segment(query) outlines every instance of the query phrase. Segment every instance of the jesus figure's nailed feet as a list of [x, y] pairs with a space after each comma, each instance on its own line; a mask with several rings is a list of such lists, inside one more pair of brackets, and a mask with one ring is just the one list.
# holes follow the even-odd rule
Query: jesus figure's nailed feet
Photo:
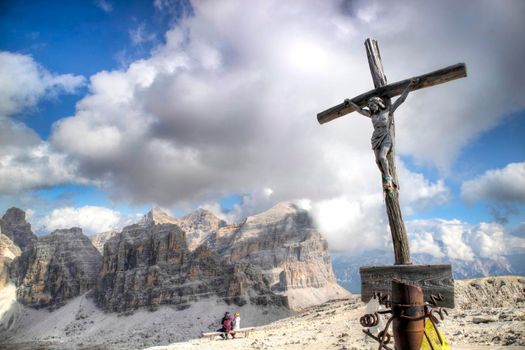
[[385, 194], [387, 194], [394, 197], [397, 186], [394, 182], [392, 177], [388, 176], [383, 176], [383, 187]]

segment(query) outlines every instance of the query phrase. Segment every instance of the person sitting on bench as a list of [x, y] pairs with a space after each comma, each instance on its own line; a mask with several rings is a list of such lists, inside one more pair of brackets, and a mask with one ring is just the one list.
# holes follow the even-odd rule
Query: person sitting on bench
[[226, 312], [221, 322], [222, 326], [223, 327], [219, 329], [218, 332], [223, 332], [227, 334], [221, 334], [221, 337], [224, 339], [228, 339], [228, 335], [232, 330], [232, 320], [231, 316], [229, 312]]
[[232, 323], [233, 327], [233, 331], [231, 332], [232, 338], [235, 338], [235, 331], [241, 330], [240, 329], [240, 316], [239, 312], [235, 312], [234, 317]]

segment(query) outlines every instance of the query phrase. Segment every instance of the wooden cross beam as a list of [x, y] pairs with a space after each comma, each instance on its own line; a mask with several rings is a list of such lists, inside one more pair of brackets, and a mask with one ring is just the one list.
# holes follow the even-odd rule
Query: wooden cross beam
[[[390, 99], [401, 94], [401, 104], [409, 90], [415, 90], [444, 83], [459, 78], [466, 77], [466, 66], [462, 63], [451, 66], [423, 75], [391, 84], [387, 84], [387, 80], [383, 70], [383, 66], [378, 46], [376, 40], [366, 39], [365, 44], [369, 65], [375, 88], [350, 100], [354, 104], [347, 102], [342, 103], [317, 114], [320, 125], [355, 111], [357, 107], [361, 108], [369, 103], [370, 97], [381, 97], [386, 103], [387, 107], [391, 106]], [[391, 140], [391, 145], [386, 156], [389, 165], [388, 170], [390, 174], [382, 174], [384, 187], [389, 191], [385, 198], [388, 219], [392, 237], [396, 265], [411, 265], [411, 261], [407, 235], [403, 220], [397, 195], [398, 183], [395, 165], [395, 152], [394, 147], [395, 129], [393, 108], [389, 114], [389, 122], [383, 124], [388, 126], [388, 135]], [[365, 115], [371, 116], [374, 124], [374, 117], [378, 116], [380, 112], [368, 110]], [[389, 183], [385, 185], [384, 179], [387, 175]]]
[[[368, 101], [371, 97], [376, 96], [391, 98], [400, 95], [406, 88], [409, 84], [411, 80], [415, 78], [419, 80], [413, 87], [412, 90], [417, 90], [441, 84], [453, 80], [465, 77], [467, 76], [465, 63], [458, 63], [429, 73], [382, 86], [364, 93], [353, 98], [352, 101], [361, 106], [366, 106]], [[323, 124], [340, 117], [355, 111], [353, 107], [346, 103], [341, 103], [317, 114], [318, 123]]]

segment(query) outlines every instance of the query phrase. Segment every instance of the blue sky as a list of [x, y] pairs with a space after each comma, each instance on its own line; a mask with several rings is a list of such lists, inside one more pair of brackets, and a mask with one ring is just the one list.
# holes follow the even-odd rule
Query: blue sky
[[[33, 1], [23, 2], [9, 1], [4, 3], [0, 26], [2, 34], [0, 45], [3, 50], [31, 55], [36, 61], [50, 71], [64, 74], [73, 72], [88, 77], [100, 71], [117, 69], [133, 60], [146, 57], [154, 45], [164, 41], [163, 34], [176, 18], [156, 11], [152, 3], [145, 1], [131, 1], [109, 2], [111, 11], [104, 10], [96, 1], [62, 1], [51, 4], [47, 1]], [[76, 94], [62, 96], [58, 99], [43, 100], [36, 108], [18, 115], [43, 138], [49, 138], [51, 124], [60, 118], [74, 114], [76, 102], [88, 91], [84, 88], [78, 90]], [[151, 35], [151, 40], [134, 45], [131, 34], [139, 28]]]
[[[449, 219], [460, 217], [464, 220], [473, 223], [483, 221], [487, 222], [493, 220], [490, 203], [464, 203], [460, 198], [461, 182], [491, 169], [504, 167], [508, 164], [522, 162], [525, 157], [525, 121], [525, 110], [510, 115], [502, 120], [500, 124], [482, 134], [465, 147], [461, 152], [452, 167], [451, 173], [446, 179], [447, 186], [451, 189], [454, 199], [448, 203], [411, 216], [411, 218], [418, 219], [437, 217]], [[428, 179], [436, 179], [440, 175], [437, 169], [416, 165], [410, 157], [401, 157], [411, 170], [423, 173]], [[519, 206], [519, 212], [509, 215], [510, 223], [516, 225], [523, 220], [523, 202]]]
[[[400, 2], [400, 10], [393, 15], [385, 3], [357, 1], [291, 4], [272, 2], [250, 6], [236, 2], [120, 1], [3, 2], [0, 18], [0, 50], [5, 53], [3, 80], [11, 82], [1, 93], [10, 104], [0, 117], [5, 134], [15, 135], [16, 141], [4, 141], [4, 174], [0, 188], [0, 210], [15, 205], [31, 211], [34, 226], [48, 231], [64, 208], [74, 208], [78, 216], [70, 220], [72, 225], [83, 223], [77, 217], [95, 216], [102, 210], [108, 222], [89, 221], [86, 233], [130, 222], [156, 204], [178, 216], [202, 206], [231, 221], [266, 209], [280, 201], [298, 201], [311, 210], [333, 246], [356, 249], [346, 238], [370, 231], [369, 248], [379, 248], [371, 242], [384, 234], [384, 219], [381, 190], [372, 179], [377, 173], [369, 146], [371, 124], [354, 116], [319, 126], [314, 114], [372, 87], [362, 43], [368, 35], [379, 40], [387, 76], [402, 79], [462, 61], [467, 64], [470, 77], [410, 95], [398, 113], [398, 153], [403, 174], [401, 199], [407, 221], [459, 220], [473, 235], [481, 223], [491, 223], [510, 233], [524, 221], [525, 101], [516, 90], [524, 74], [511, 69], [513, 62], [522, 60], [525, 49], [519, 42], [511, 51], [504, 41], [524, 29], [516, 15], [524, 5], [516, 1], [494, 11], [489, 1], [474, 9], [469, 4], [454, 4], [459, 10], [450, 15], [446, 4]], [[481, 23], [459, 13], [470, 12], [482, 16], [492, 12], [491, 22]], [[20, 87], [11, 73], [17, 63], [20, 74]], [[478, 33], [485, 33], [485, 41], [478, 41]]]
[[[3, 3], [2, 20], [2, 48], [7, 50], [30, 54], [41, 64], [51, 71], [59, 73], [73, 72], [87, 76], [102, 70], [111, 70], [119, 67], [121, 63], [118, 53], [125, 52], [134, 59], [146, 56], [154, 43], [163, 40], [163, 34], [176, 19], [155, 9], [152, 3], [145, 1], [131, 1], [109, 2], [111, 10], [105, 10], [99, 5], [100, 1], [63, 1], [51, 3], [47, 1], [38, 1], [18, 2], [12, 1]], [[141, 26], [147, 31], [155, 36], [152, 40], [134, 46], [129, 33]]]

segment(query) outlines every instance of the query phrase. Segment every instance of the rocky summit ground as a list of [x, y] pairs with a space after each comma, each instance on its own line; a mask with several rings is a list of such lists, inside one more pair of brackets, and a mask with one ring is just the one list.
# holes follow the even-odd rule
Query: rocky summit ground
[[[262, 312], [257, 308], [245, 306], [239, 309], [245, 326], [266, 324], [258, 327], [246, 338], [242, 337], [227, 340], [199, 338], [199, 332], [212, 330], [225, 307], [209, 302], [196, 304], [185, 310], [175, 311], [166, 306], [155, 312], [142, 310], [129, 317], [101, 313], [87, 298], [79, 297], [56, 311], [21, 309], [19, 315], [18, 329], [7, 342], [0, 341], [0, 348], [16, 350], [37, 349], [79, 349], [102, 350], [127, 349], [171, 350], [194, 349], [198, 350], [211, 349], [239, 350], [244, 349], [264, 350], [271, 349], [297, 350], [334, 349], [377, 349], [378, 344], [364, 337], [359, 319], [365, 313], [366, 307], [357, 296], [332, 301], [306, 309], [290, 317], [282, 313], [278, 315], [276, 310]], [[456, 308], [449, 310], [449, 315], [440, 326], [453, 349], [467, 350], [496, 349], [525, 349], [525, 277], [494, 277], [455, 281], [455, 295]]]
[[[456, 309], [449, 309], [449, 315], [440, 326], [453, 349], [510, 349], [525, 349], [525, 277], [497, 277], [456, 281]], [[277, 321], [263, 327], [259, 327], [247, 337], [227, 340], [210, 340], [202, 338], [148, 349], [150, 350], [215, 349], [256, 349], [260, 350], [275, 349], [285, 349], [290, 350], [307, 349], [311, 350], [320, 349], [377, 349], [379, 343], [366, 339], [358, 319], [365, 314], [365, 306], [357, 297], [324, 303], [319, 306], [312, 307], [295, 316]]]

